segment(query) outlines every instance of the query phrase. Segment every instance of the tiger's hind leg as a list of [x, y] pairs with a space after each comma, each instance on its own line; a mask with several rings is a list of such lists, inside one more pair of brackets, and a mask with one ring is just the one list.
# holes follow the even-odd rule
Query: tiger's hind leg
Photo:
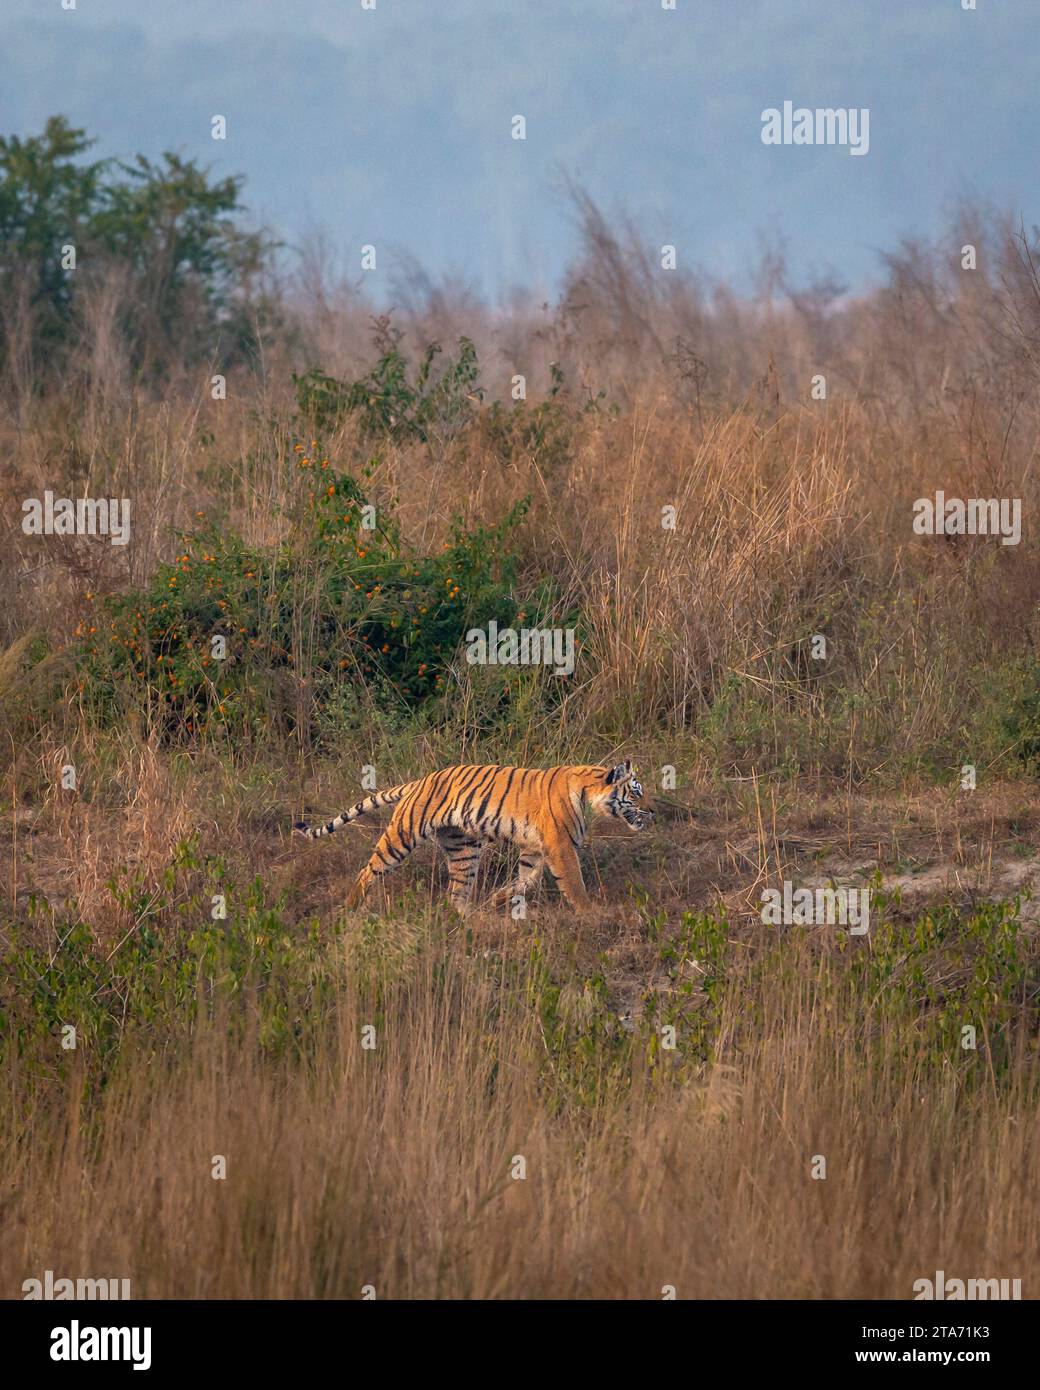
[[512, 882], [498, 890], [492, 900], [494, 906], [502, 906], [510, 902], [517, 897], [525, 897], [537, 884], [541, 877], [545, 866], [544, 856], [536, 850], [526, 850], [521, 856], [517, 873]]
[[461, 916], [469, 911], [471, 893], [476, 876], [483, 847], [483, 841], [480, 837], [455, 829], [444, 829], [436, 832], [436, 839], [447, 856], [449, 872], [449, 888], [453, 904]]
[[370, 859], [359, 875], [346, 900], [347, 908], [356, 908], [363, 903], [374, 881], [394, 869], [412, 852], [417, 845], [402, 834], [398, 817], [396, 813], [387, 828], [375, 846]]

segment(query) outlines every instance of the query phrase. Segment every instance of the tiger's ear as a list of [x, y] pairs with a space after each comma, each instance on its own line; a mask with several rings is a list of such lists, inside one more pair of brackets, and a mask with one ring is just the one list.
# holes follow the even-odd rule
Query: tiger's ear
[[606, 779], [607, 785], [614, 785], [630, 779], [632, 775], [633, 767], [631, 759], [627, 759], [622, 763], [617, 765], [608, 772]]

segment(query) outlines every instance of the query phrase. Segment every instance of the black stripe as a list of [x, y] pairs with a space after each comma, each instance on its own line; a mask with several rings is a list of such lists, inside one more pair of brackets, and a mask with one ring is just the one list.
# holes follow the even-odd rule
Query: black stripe
[[[451, 789], [450, 784], [453, 770], [435, 774], [431, 786], [431, 795], [420, 823], [420, 837], [424, 837], [428, 826], [432, 824], [438, 816], [451, 795]], [[434, 788], [439, 778], [445, 778], [448, 784], [446, 787], [442, 787], [442, 793], [439, 800], [433, 805]]]
[[500, 770], [497, 765], [493, 765], [486, 769], [489, 776], [482, 779], [478, 778], [473, 785], [473, 789], [459, 808], [460, 820], [465, 818], [469, 805], [473, 802], [478, 794], [483, 791], [485, 787], [492, 783]]
[[413, 846], [418, 843], [415, 834], [415, 828], [417, 819], [421, 813], [420, 808], [426, 804], [423, 794], [423, 788], [421, 788], [407, 800], [402, 807], [399, 824], [402, 840], [408, 840]]
[[487, 770], [488, 765], [477, 765], [464, 770], [472, 774], [461, 783], [451, 789], [455, 799], [455, 805], [458, 806], [460, 800], [465, 793], [473, 788]]
[[516, 777], [519, 769], [513, 767], [509, 769], [505, 787], [502, 792], [500, 805], [498, 810], [493, 818], [494, 830], [497, 835], [501, 827], [501, 821], [505, 808], [506, 802], [509, 796], [512, 784]]
[[423, 783], [421, 782], [418, 789], [402, 807], [399, 825], [399, 831], [403, 841], [406, 834], [413, 846], [417, 843], [414, 836], [414, 830], [417, 811], [423, 795]]
[[[431, 820], [440, 817], [443, 810], [447, 806], [450, 812], [458, 803], [458, 798], [468, 787], [473, 785], [484, 769], [483, 764], [473, 768], [449, 769], [449, 784], [445, 789], [444, 796], [431, 814]], [[451, 780], [457, 774], [463, 777], [463, 785], [452, 785]], [[464, 777], [466, 773], [470, 774], [468, 778]]]
[[492, 784], [480, 806], [476, 814], [478, 823], [483, 822], [488, 805], [496, 793], [494, 784], [497, 779], [497, 772], [496, 777], [492, 779]]

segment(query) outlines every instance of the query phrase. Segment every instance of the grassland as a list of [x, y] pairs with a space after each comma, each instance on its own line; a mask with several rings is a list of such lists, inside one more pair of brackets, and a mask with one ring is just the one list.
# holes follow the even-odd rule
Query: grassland
[[[767, 282], [754, 304], [688, 278], [668, 281], [583, 202], [584, 249], [553, 312], [523, 301], [499, 316], [440, 286], [373, 324], [355, 288], [312, 272], [280, 288], [280, 317], [245, 357], [166, 362], [161, 377], [133, 372], [102, 280], [86, 296], [60, 380], [26, 380], [31, 341], [6, 357], [0, 487], [9, 533], [0, 589], [0, 812], [2, 1293], [43, 1272], [125, 1278], [146, 1297], [498, 1297], [818, 1297], [904, 1297], [932, 1272], [1040, 1280], [1037, 880], [1040, 572], [1034, 534], [1040, 309], [1030, 245], [992, 217], [891, 257], [884, 285], [856, 299]], [[521, 922], [483, 908], [462, 924], [444, 907], [440, 865], [418, 855], [365, 914], [346, 914], [342, 900], [375, 835], [366, 823], [314, 847], [288, 837], [293, 818], [338, 811], [373, 767], [380, 787], [458, 761], [595, 762], [633, 756], [658, 814], [647, 836], [594, 838], [585, 861], [597, 912], [577, 922], [547, 887]], [[492, 617], [576, 628], [575, 675], [469, 666], [459, 655], [464, 628]], [[781, 881], [873, 887], [871, 933], [761, 924], [759, 894]], [[20, 505], [46, 491], [132, 499], [132, 544], [21, 533]], [[1022, 499], [1023, 540], [913, 535], [912, 505], [935, 493]], [[987, 253], [970, 276], [947, 249], [971, 236]], [[212, 633], [228, 636], [227, 662], [207, 664]], [[357, 529], [361, 506], [375, 507], [376, 533]]]

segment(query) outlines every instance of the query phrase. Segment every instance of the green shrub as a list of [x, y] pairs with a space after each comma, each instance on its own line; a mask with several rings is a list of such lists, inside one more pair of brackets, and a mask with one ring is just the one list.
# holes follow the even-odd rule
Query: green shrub
[[[198, 1020], [222, 1009], [227, 1027], [240, 1030], [255, 1022], [261, 1047], [273, 1054], [304, 1045], [323, 1007], [336, 998], [335, 976], [328, 959], [329, 929], [320, 930], [316, 921], [292, 927], [284, 920], [285, 900], [270, 901], [261, 880], [239, 884], [219, 856], [199, 856], [194, 841], [183, 841], [158, 884], [148, 884], [140, 873], [122, 872], [108, 884], [114, 902], [135, 924], [111, 949], [99, 941], [90, 927], [73, 915], [62, 919], [34, 898], [24, 921], [12, 927], [0, 980], [0, 1052], [9, 1065], [16, 1054], [33, 1070], [57, 1077], [79, 1059], [96, 1081], [104, 1079], [124, 1041], [161, 1048], [187, 1037]], [[224, 896], [226, 918], [212, 919], [212, 894]], [[71, 1025], [76, 1029], [75, 1048], [62, 1047], [62, 1030]]]
[[[209, 528], [181, 534], [177, 560], [160, 566], [148, 588], [101, 599], [80, 632], [79, 663], [82, 695], [100, 717], [114, 718], [131, 706], [153, 710], [167, 735], [198, 737], [221, 725], [239, 733], [295, 724], [310, 705], [299, 700], [303, 681], [313, 701], [341, 700], [346, 687], [388, 708], [414, 709], [445, 694], [448, 670], [469, 628], [524, 621], [525, 611], [516, 595], [517, 563], [511, 540], [528, 507], [524, 499], [497, 526], [468, 529], [457, 519], [450, 540], [438, 554], [422, 554], [403, 542], [391, 510], [372, 508], [360, 481], [325, 462], [314, 471], [321, 484], [310, 493], [291, 544], [263, 549], [248, 546], [238, 536]], [[297, 444], [300, 466], [316, 466]]]
[[576, 433], [581, 416], [598, 415], [616, 418], [619, 412], [616, 403], [606, 407], [606, 392], [601, 390], [578, 408], [564, 385], [564, 376], [558, 362], [550, 365], [550, 388], [547, 396], [533, 403], [526, 400], [503, 402], [495, 400], [480, 418], [480, 425], [489, 444], [499, 457], [505, 460], [521, 457], [531, 457], [548, 470], [566, 466], [573, 455]]
[[479, 371], [475, 346], [469, 338], [460, 337], [458, 358], [449, 361], [437, 376], [432, 369], [443, 348], [435, 342], [428, 345], [413, 382], [409, 380], [409, 364], [399, 348], [401, 332], [391, 327], [385, 315], [376, 322], [376, 342], [381, 354], [374, 368], [364, 377], [349, 384], [314, 368], [300, 376], [292, 374], [300, 416], [320, 432], [330, 432], [349, 415], [357, 414], [364, 434], [427, 441], [431, 432], [454, 433], [472, 418], [474, 406], [483, 398], [478, 384]]
[[1022, 670], [1008, 708], [1002, 719], [1002, 731], [1011, 744], [1015, 755], [1028, 771], [1034, 774], [1040, 770], [1040, 664], [1034, 659]]

